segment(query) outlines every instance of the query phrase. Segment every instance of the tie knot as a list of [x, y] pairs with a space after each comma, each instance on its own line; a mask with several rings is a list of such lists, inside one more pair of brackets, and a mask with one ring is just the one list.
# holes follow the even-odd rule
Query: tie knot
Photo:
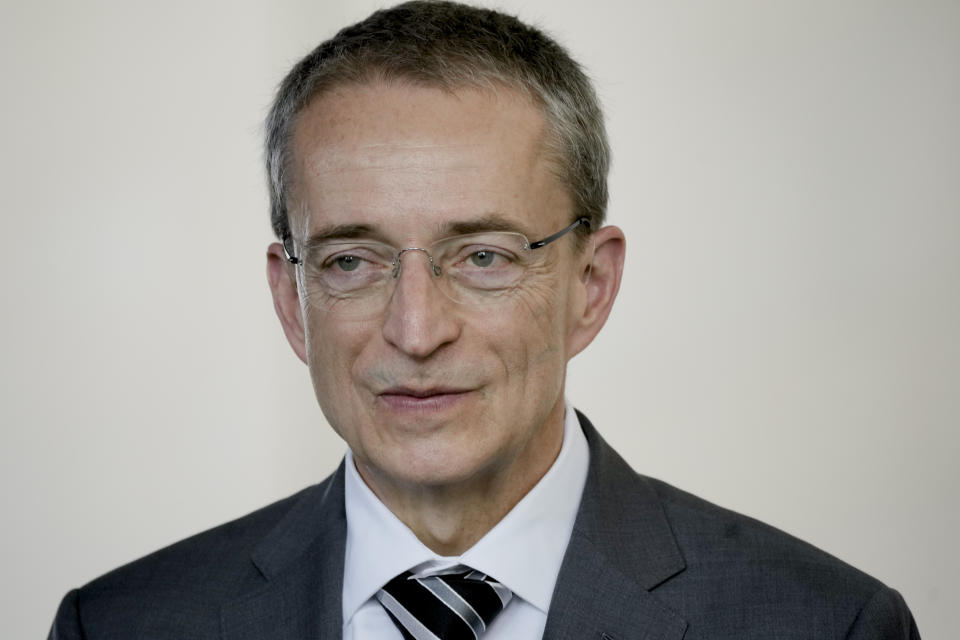
[[407, 571], [392, 579], [378, 592], [377, 597], [393, 621], [408, 640], [473, 640], [479, 637], [513, 597], [511, 591], [491, 577], [467, 567], [458, 567], [449, 572], [424, 576]]

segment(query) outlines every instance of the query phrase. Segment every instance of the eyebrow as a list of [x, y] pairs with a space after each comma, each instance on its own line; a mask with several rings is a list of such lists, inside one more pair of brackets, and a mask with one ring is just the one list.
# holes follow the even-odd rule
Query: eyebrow
[[324, 227], [311, 234], [307, 240], [308, 245], [313, 246], [325, 242], [335, 240], [360, 239], [372, 239], [383, 240], [382, 235], [374, 227], [364, 224], [341, 224]]
[[[438, 232], [441, 237], [495, 231], [507, 231], [519, 233], [528, 236], [530, 230], [500, 214], [490, 213], [477, 218], [444, 222], [438, 225]], [[359, 223], [332, 225], [323, 227], [311, 234], [307, 240], [308, 247], [329, 241], [359, 239], [375, 240], [390, 244], [384, 233], [375, 226]]]
[[441, 234], [446, 235], [456, 235], [476, 233], [491, 231], [508, 231], [528, 235], [529, 231], [521, 225], [497, 213], [490, 213], [478, 218], [462, 221], [454, 221], [445, 223], [440, 226]]

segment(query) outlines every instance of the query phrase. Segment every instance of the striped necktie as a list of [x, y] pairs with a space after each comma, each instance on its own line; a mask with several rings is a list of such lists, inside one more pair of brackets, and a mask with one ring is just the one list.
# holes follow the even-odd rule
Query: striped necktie
[[416, 577], [408, 570], [388, 582], [377, 594], [377, 598], [401, 632], [406, 640], [474, 640], [481, 637], [487, 627], [509, 602], [513, 593], [497, 581], [482, 573], [463, 566], [453, 568], [454, 573]]

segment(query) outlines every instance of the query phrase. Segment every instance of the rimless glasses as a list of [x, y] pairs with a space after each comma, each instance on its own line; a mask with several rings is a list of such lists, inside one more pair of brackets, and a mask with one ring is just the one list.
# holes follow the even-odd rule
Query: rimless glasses
[[391, 285], [401, 274], [403, 255], [413, 252], [422, 252], [427, 260], [428, 269], [442, 291], [454, 302], [470, 305], [483, 305], [516, 288], [528, 273], [543, 262], [544, 254], [537, 251], [582, 225], [589, 230], [590, 223], [586, 217], [581, 217], [565, 228], [536, 242], [530, 242], [523, 234], [510, 231], [491, 231], [458, 235], [441, 239], [426, 248], [416, 247], [398, 248], [378, 241], [333, 239], [304, 245], [300, 254], [296, 256], [291, 236], [284, 237], [283, 246], [288, 261], [298, 267], [302, 274], [301, 289], [311, 307], [327, 312], [353, 316], [375, 313], [383, 310], [390, 296]]

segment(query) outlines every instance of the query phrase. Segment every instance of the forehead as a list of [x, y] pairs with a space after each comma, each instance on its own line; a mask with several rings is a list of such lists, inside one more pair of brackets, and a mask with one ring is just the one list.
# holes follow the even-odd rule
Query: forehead
[[311, 102], [298, 117], [293, 139], [294, 210], [301, 210], [299, 224], [302, 232], [313, 233], [325, 225], [364, 224], [403, 236], [477, 219], [503, 218], [532, 233], [568, 219], [571, 206], [547, 148], [547, 127], [541, 110], [519, 91], [505, 88], [498, 90], [465, 89], [451, 92], [435, 88], [391, 83], [354, 85], [333, 89]]

